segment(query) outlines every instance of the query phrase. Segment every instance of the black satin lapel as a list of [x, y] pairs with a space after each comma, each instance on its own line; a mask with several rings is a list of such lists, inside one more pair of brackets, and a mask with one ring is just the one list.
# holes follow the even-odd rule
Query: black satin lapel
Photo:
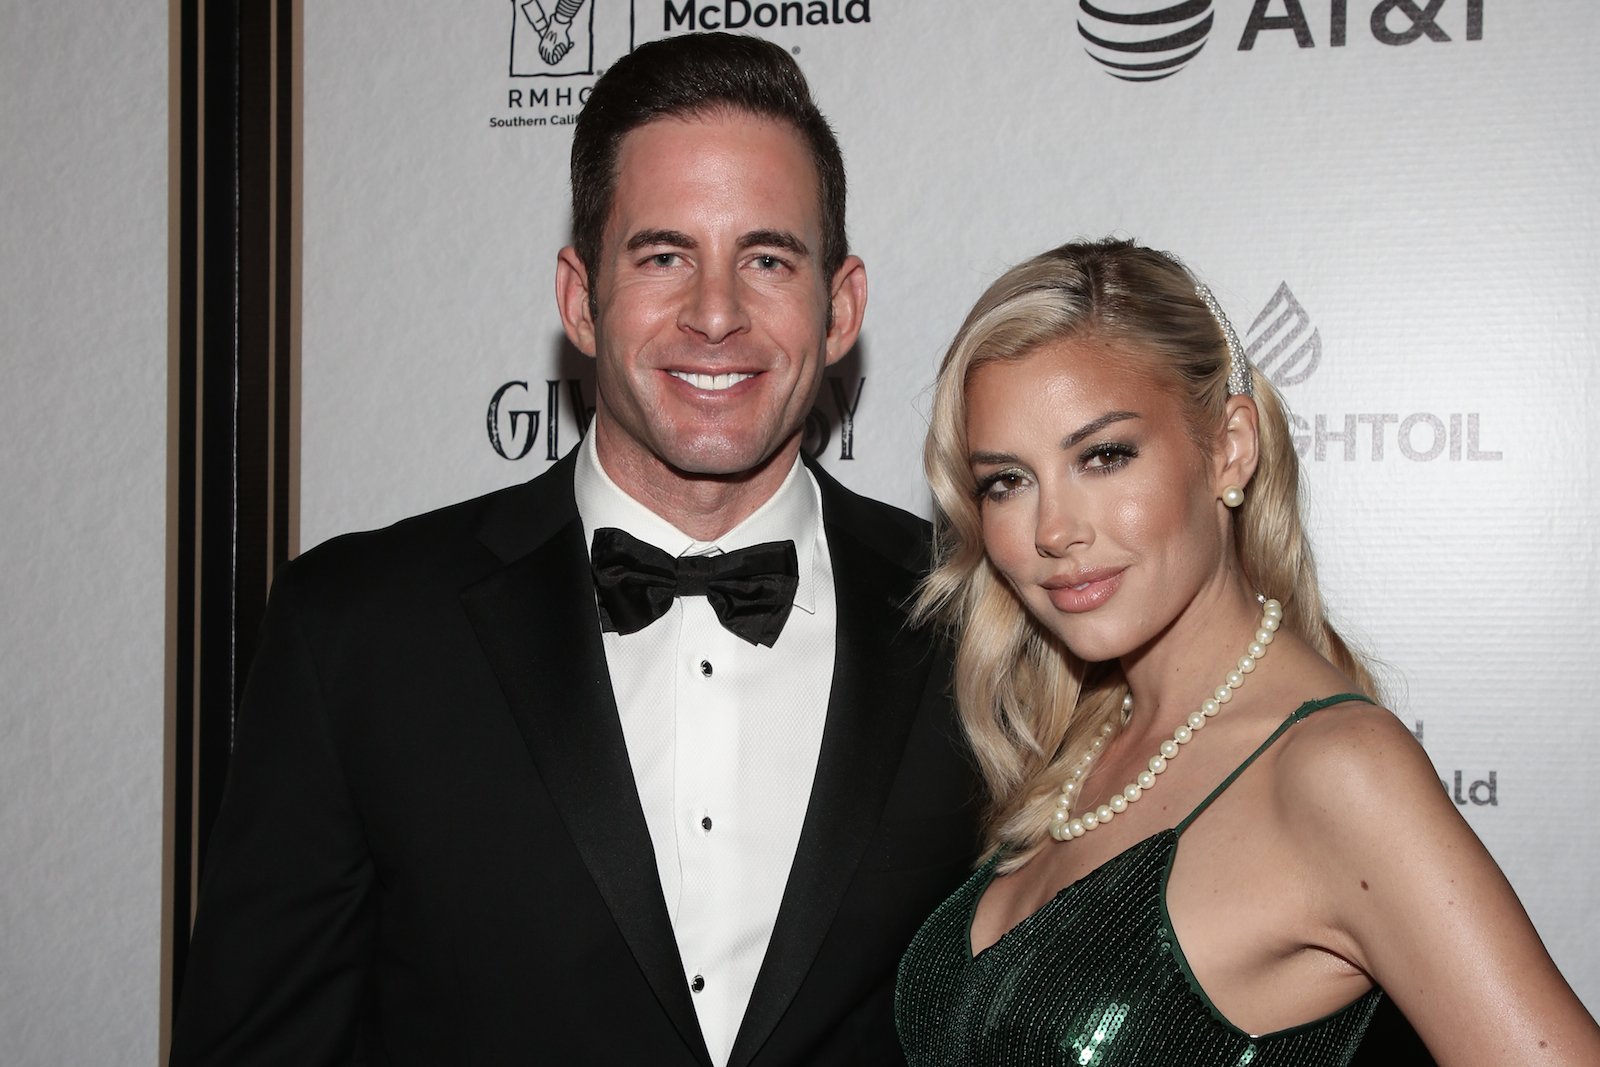
[[930, 664], [927, 642], [905, 634], [904, 606], [914, 591], [914, 576], [830, 527], [830, 552], [836, 593], [838, 642], [823, 741], [807, 815], [769, 946], [730, 1058], [730, 1067], [746, 1065], [775, 1028], [810, 968], [864, 852], [878, 824], [920, 702]]
[[505, 695], [533, 761], [595, 883], [665, 1011], [703, 1061], [709, 1063], [661, 890], [651, 841], [637, 793], [607, 671], [580, 522], [575, 517], [548, 540], [464, 593], [461, 600]]

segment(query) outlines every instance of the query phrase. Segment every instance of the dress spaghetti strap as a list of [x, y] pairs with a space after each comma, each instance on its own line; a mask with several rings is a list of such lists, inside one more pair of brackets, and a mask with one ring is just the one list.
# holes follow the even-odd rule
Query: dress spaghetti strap
[[1305, 702], [1298, 708], [1230, 774], [1185, 817], [1174, 829], [1178, 836], [1261, 755], [1292, 726], [1315, 712], [1327, 707], [1346, 702], [1353, 701], [1376, 704], [1370, 697], [1359, 693], [1342, 693]]

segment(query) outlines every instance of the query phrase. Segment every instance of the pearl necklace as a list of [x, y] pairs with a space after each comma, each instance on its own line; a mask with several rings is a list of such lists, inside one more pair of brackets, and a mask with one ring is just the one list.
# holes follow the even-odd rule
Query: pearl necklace
[[[1157, 753], [1135, 779], [1101, 805], [1078, 816], [1071, 813], [1085, 779], [1116, 728], [1111, 722], [1105, 723], [1086, 751], [1074, 765], [1058, 797], [1049, 830], [1050, 836], [1058, 842], [1080, 837], [1124, 812], [1154, 785], [1167, 766], [1233, 695], [1266, 652], [1282, 622], [1282, 605], [1275, 599], [1262, 599], [1263, 614], [1253, 640], [1225, 681], [1175, 731], [1172, 738], [1162, 742]], [[1122, 721], [1126, 722], [1133, 708], [1132, 693], [1125, 695], [1122, 707]]]

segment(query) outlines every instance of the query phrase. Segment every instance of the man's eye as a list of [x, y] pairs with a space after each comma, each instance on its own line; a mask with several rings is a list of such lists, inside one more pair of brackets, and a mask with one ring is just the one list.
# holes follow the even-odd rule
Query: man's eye
[[665, 252], [658, 253], [651, 257], [651, 264], [658, 267], [669, 267], [673, 265], [677, 262], [678, 257], [676, 253]]

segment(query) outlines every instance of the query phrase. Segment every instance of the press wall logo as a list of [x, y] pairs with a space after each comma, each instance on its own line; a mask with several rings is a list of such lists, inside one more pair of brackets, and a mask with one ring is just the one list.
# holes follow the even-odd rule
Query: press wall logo
[[871, 0], [786, 0], [782, 2], [759, 2], [755, 0], [730, 0], [702, 3], [697, 0], [661, 0], [663, 31], [669, 33], [676, 31], [693, 32], [711, 30], [747, 31], [754, 29], [860, 24], [871, 22]]
[[600, 0], [512, 0], [513, 14], [510, 48], [510, 76], [515, 77], [559, 78], [595, 74], [595, 9]]
[[[1366, 27], [1373, 42], [1399, 48], [1423, 41], [1441, 44], [1453, 43], [1458, 35], [1468, 41], [1482, 41], [1484, 0], [1382, 0], [1369, 6], [1358, 4], [1356, 9], [1367, 8]], [[1290, 31], [1300, 49], [1316, 47], [1314, 25], [1301, 0], [1255, 0], [1238, 45], [1239, 51], [1253, 50], [1262, 32]], [[1313, 11], [1326, 10], [1327, 44], [1335, 48], [1348, 46], [1351, 18], [1349, 0], [1328, 0], [1312, 6]]]
[[1136, 82], [1160, 81], [1177, 73], [1203, 50], [1214, 21], [1210, 0], [1189, 0], [1175, 4], [1140, 3], [1127, 0], [1100, 0], [1099, 4], [1078, 0], [1081, 17], [1076, 25], [1091, 57], [1117, 79]]
[[[1448, 776], [1438, 780], [1449, 798], [1460, 807], [1472, 806], [1499, 806], [1498, 795], [1498, 773], [1496, 769], [1488, 769], [1485, 777], [1468, 778], [1468, 772], [1458, 768], [1448, 772]], [[1424, 721], [1418, 718], [1410, 731], [1420, 745], [1424, 739]]]
[[[1397, 455], [1408, 461], [1428, 462], [1440, 459], [1468, 462], [1501, 461], [1503, 452], [1483, 448], [1481, 412], [1416, 412], [1367, 411], [1350, 413], [1313, 412], [1309, 420], [1299, 413], [1290, 413], [1296, 451], [1303, 459], [1383, 462]], [[1246, 352], [1254, 366], [1280, 389], [1306, 381], [1316, 372], [1324, 355], [1320, 330], [1313, 325], [1309, 314], [1285, 282], [1280, 285], [1245, 332]]]
[[534, 128], [573, 125], [596, 80], [606, 68], [644, 42], [685, 33], [718, 30], [746, 33], [820, 27], [853, 27], [872, 22], [871, 0], [651, 0], [510, 0], [509, 84], [504, 113], [489, 117], [490, 128]]
[[[503, 383], [493, 392], [486, 411], [486, 428], [490, 448], [503, 460], [520, 461], [534, 454], [542, 441], [544, 447], [538, 454], [548, 461], [556, 461], [587, 434], [596, 409], [588, 397], [593, 384], [577, 378], [545, 381], [542, 408], [528, 380], [514, 380]], [[814, 459], [829, 451], [837, 431], [839, 461], [854, 461], [854, 431], [866, 378], [831, 375], [824, 380], [832, 412], [819, 402], [808, 414], [802, 426], [801, 448]]]
[[[1372, 42], [1395, 49], [1423, 42], [1441, 44], [1484, 39], [1484, 0], [1321, 0], [1253, 0], [1239, 34], [1236, 52], [1251, 52], [1261, 43], [1287, 34], [1299, 49], [1317, 48], [1318, 36], [1330, 48], [1345, 48], [1364, 30]], [[1211, 35], [1231, 41], [1236, 24], [1216, 24], [1212, 0], [1078, 0], [1078, 31], [1088, 53], [1109, 75], [1128, 82], [1154, 82], [1173, 76], [1201, 53]]]

